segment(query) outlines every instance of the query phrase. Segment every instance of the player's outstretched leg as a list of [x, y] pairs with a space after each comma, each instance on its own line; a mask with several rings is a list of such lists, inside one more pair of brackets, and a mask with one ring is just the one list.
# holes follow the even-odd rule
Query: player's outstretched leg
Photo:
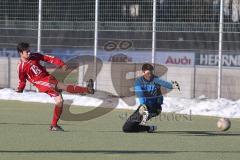
[[54, 99], [56, 103], [54, 109], [52, 121], [52, 123], [49, 129], [51, 131], [64, 131], [62, 127], [57, 124], [59, 120], [62, 113], [63, 105], [63, 99], [61, 95], [58, 96], [54, 98]]
[[94, 94], [94, 83], [92, 79], [89, 79], [88, 83], [87, 81], [87, 87], [84, 87], [76, 85], [71, 85], [73, 84], [66, 85], [60, 82], [58, 83], [57, 87], [58, 89], [66, 91], [70, 93], [79, 94]]
[[148, 126], [143, 124], [145, 124], [147, 119], [149, 118], [145, 116], [149, 115], [144, 113], [147, 113], [145, 109], [141, 107], [143, 107], [144, 106], [139, 106], [139, 107], [127, 120], [123, 126], [122, 130], [125, 132], [153, 132], [158, 128], [155, 126]]

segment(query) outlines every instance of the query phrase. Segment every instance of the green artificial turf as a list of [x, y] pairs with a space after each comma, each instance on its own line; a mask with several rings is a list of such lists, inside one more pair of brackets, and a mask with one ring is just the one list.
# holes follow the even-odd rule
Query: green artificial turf
[[[32, 103], [28, 103], [16, 101], [0, 101], [0, 160], [16, 159], [17, 160], [49, 159], [54, 160], [73, 160], [86, 159], [93, 160], [98, 159], [102, 160], [115, 159], [153, 160], [157, 159], [166, 160], [220, 160], [225, 159], [238, 160], [240, 156], [240, 119], [231, 119], [232, 123], [231, 129], [226, 132], [218, 132], [216, 126], [216, 122], [218, 118], [214, 117], [198, 116], [175, 115], [171, 113], [164, 113], [162, 117], [155, 118], [148, 123], [158, 125], [158, 131], [155, 133], [124, 133], [120, 130], [126, 118], [132, 111], [122, 110], [114, 110], [98, 118], [87, 121], [61, 121], [60, 123], [66, 131], [64, 132], [52, 132], [48, 131], [48, 127], [51, 120], [53, 107], [53, 104]], [[70, 108], [74, 114], [85, 112], [92, 109], [78, 106], [74, 106]]]

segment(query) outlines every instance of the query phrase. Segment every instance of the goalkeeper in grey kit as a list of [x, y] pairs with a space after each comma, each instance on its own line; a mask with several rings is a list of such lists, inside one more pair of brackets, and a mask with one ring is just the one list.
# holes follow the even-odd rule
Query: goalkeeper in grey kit
[[146, 122], [153, 117], [159, 116], [158, 115], [162, 112], [163, 97], [161, 92], [160, 87], [163, 87], [169, 89], [176, 89], [180, 90], [180, 88], [178, 82], [174, 81], [170, 82], [164, 80], [158, 77], [153, 74], [154, 68], [151, 64], [145, 63], [142, 67], [143, 76], [139, 77], [135, 82], [135, 87], [134, 85], [135, 92], [139, 100], [140, 104], [140, 105], [136, 111], [129, 117], [125, 123], [122, 128], [124, 132], [153, 132], [158, 128], [155, 126], [150, 126], [146, 125]]

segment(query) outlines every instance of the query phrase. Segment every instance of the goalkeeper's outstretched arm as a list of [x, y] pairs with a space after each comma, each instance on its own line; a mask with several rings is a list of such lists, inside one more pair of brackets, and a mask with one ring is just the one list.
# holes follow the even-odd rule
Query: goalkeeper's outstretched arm
[[176, 89], [180, 90], [180, 86], [178, 82], [177, 81], [173, 81], [169, 82], [160, 78], [159, 76], [156, 80], [156, 84], [157, 83], [162, 86], [168, 89]]

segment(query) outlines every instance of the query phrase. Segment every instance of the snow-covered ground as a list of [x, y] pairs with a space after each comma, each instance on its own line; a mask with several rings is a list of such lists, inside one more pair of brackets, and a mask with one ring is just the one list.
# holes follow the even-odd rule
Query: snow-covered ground
[[[190, 110], [192, 115], [201, 115], [214, 116], [232, 118], [240, 118], [240, 100], [236, 101], [232, 101], [227, 99], [208, 99], [203, 96], [196, 99], [189, 99], [173, 97], [165, 97], [163, 108], [163, 112], [172, 112], [184, 114], [190, 114]], [[117, 102], [117, 108], [126, 109], [135, 109], [138, 104], [133, 105], [129, 105], [129, 101], [127, 104], [124, 100], [114, 97], [110, 97], [105, 94], [97, 92], [94, 96], [90, 97], [77, 95], [63, 94], [64, 101], [71, 101], [73, 106], [74, 105], [87, 106], [96, 107], [102, 104], [103, 100], [105, 102], [104, 106], [113, 106]], [[54, 103], [53, 99], [46, 94], [42, 93], [28, 92], [21, 93], [17, 93], [11, 89], [0, 89], [0, 100], [16, 100], [28, 102], [52, 103]]]

